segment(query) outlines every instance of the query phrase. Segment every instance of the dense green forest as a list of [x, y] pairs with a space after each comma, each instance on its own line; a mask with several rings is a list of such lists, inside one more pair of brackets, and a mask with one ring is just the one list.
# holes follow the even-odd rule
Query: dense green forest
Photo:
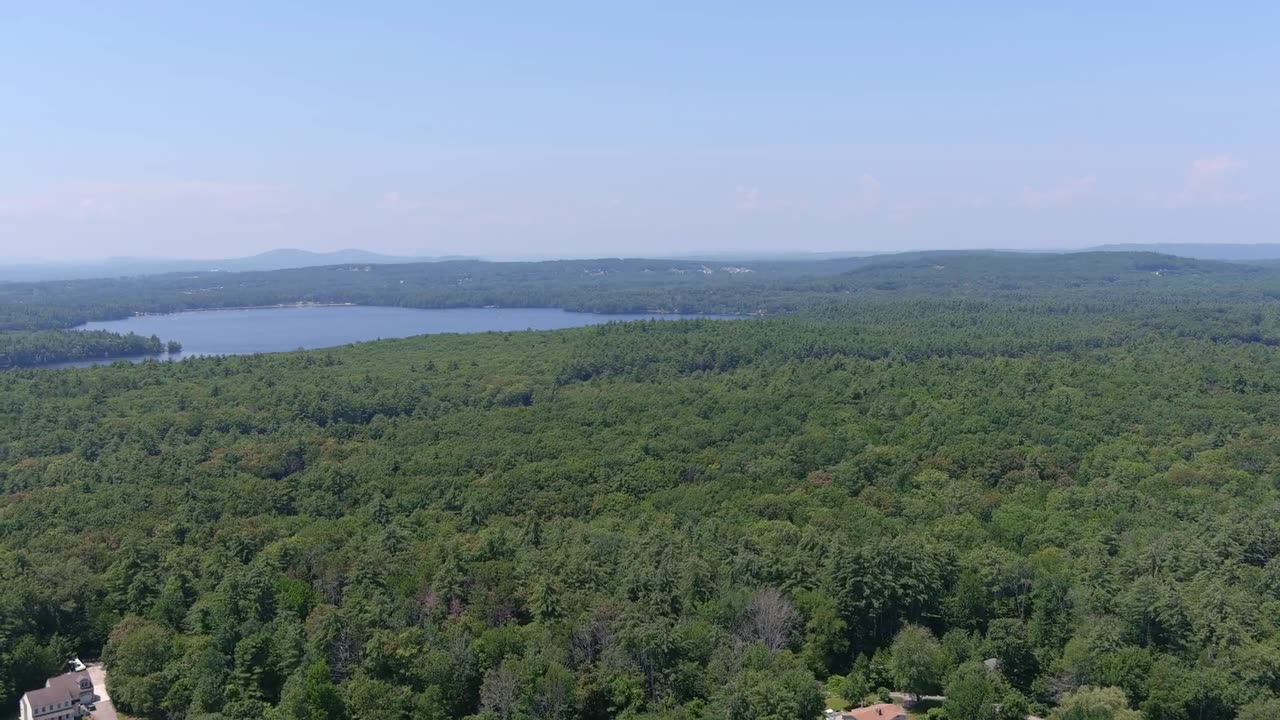
[[0, 369], [38, 365], [74, 360], [157, 354], [180, 346], [180, 344], [165, 345], [155, 336], [144, 337], [132, 333], [122, 334], [103, 331], [52, 331], [6, 332], [0, 333]]
[[[1147, 255], [1028, 256], [936, 254], [892, 257], [827, 274], [721, 278], [702, 286], [626, 284], [619, 294], [716, 298], [724, 311], [768, 304], [785, 315], [743, 320], [622, 323], [564, 331], [421, 337], [329, 350], [60, 371], [18, 370], [0, 374], [0, 701], [11, 702], [74, 654], [105, 659], [117, 707], [141, 717], [204, 720], [267, 718], [680, 718], [816, 718], [827, 704], [856, 704], [890, 690], [948, 696], [933, 713], [952, 720], [1040, 715], [1056, 719], [1255, 720], [1280, 716], [1280, 313], [1271, 270]], [[53, 318], [94, 308], [87, 294], [13, 311], [6, 317]], [[586, 279], [556, 297], [590, 296]]]

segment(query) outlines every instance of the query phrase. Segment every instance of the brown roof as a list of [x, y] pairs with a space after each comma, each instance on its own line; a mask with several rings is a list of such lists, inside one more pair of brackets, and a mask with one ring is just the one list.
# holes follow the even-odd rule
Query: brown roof
[[63, 674], [49, 679], [45, 687], [24, 693], [28, 701], [33, 708], [47, 706], [66, 701], [79, 701], [80, 695], [79, 683], [82, 678], [88, 679], [88, 672], [83, 671]]
[[907, 716], [903, 708], [895, 704], [879, 704], [847, 711], [842, 714], [846, 720], [906, 720]]

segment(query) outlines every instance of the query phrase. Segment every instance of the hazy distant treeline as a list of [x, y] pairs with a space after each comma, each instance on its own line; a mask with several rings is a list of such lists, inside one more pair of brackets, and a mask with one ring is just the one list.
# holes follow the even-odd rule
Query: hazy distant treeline
[[1079, 253], [1070, 255], [940, 252], [810, 261], [778, 261], [745, 263], [620, 259], [509, 263], [465, 261], [388, 265], [344, 265], [261, 272], [178, 274], [94, 280], [0, 284], [0, 330], [61, 329], [88, 321], [124, 318], [138, 312], [160, 312], [312, 302], [431, 308], [500, 306], [507, 307], [550, 307], [604, 313], [676, 312], [687, 313], [776, 313], [841, 304], [851, 300], [962, 296], [1040, 303], [1049, 298], [1094, 301], [1100, 292], [1199, 302], [1208, 288], [1220, 299], [1226, 292], [1237, 298], [1264, 300], [1280, 296], [1280, 268], [1264, 268], [1143, 253]]

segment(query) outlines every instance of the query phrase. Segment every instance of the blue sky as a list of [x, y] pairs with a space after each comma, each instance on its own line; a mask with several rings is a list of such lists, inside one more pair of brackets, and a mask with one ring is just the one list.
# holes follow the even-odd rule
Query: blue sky
[[876, 250], [936, 247], [1078, 247], [1107, 242], [1280, 242], [1280, 42], [1280, 3], [1030, 3], [472, 2], [286, 3], [0, 2], [0, 257], [88, 258], [115, 255], [222, 257], [281, 247], [360, 247], [392, 253], [510, 255], [619, 255], [721, 250]]

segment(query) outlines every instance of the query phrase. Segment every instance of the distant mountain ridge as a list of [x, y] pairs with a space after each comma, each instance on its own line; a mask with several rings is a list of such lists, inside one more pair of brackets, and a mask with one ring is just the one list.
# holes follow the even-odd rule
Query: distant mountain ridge
[[1197, 259], [1236, 262], [1249, 262], [1271, 260], [1280, 260], [1280, 243], [1259, 243], [1255, 244], [1233, 243], [1130, 243], [1128, 244], [1106, 244], [1087, 249], [1090, 251], [1115, 252], [1149, 252]]
[[399, 264], [429, 262], [465, 258], [461, 256], [439, 257], [394, 256], [356, 249], [346, 249], [329, 252], [317, 252], [299, 249], [276, 249], [248, 257], [214, 260], [170, 259], [125, 257], [112, 257], [101, 262], [0, 264], [0, 281], [36, 281], [103, 278], [158, 274], [174, 272], [202, 272], [219, 271], [234, 272], [275, 270], [345, 264]]
[[[388, 265], [484, 259], [476, 256], [443, 256], [437, 257], [388, 255], [360, 249], [346, 249], [328, 252], [283, 248], [241, 258], [206, 260], [166, 258], [113, 257], [99, 262], [60, 263], [54, 262], [0, 262], [0, 282], [29, 282], [127, 277], [178, 272], [244, 272], [280, 270], [351, 264]], [[1097, 252], [1152, 253], [1186, 258], [1241, 263], [1280, 264], [1280, 243], [1245, 244], [1241, 243], [1132, 243], [1128, 244], [1106, 244], [1080, 249], [973, 249], [916, 251], [908, 253], [865, 251], [831, 252], [766, 252], [754, 251], [675, 254], [667, 259], [748, 262], [790, 262], [868, 259], [874, 257], [908, 257], [926, 254], [1009, 253], [1058, 257]]]

